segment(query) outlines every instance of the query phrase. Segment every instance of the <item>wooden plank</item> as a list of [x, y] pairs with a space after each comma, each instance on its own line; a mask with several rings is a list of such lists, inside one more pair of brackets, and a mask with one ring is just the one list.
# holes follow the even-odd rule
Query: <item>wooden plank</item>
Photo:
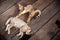
[[0, 5], [3, 1], [7, 1], [5, 0], [0, 0]]
[[56, 35], [52, 40], [60, 40], [60, 30]]
[[37, 2], [33, 4], [34, 8], [41, 10], [41, 11], [54, 1], [55, 0], [38, 0]]
[[50, 40], [50, 38], [54, 36], [59, 29], [57, 25], [55, 24], [56, 20], [60, 18], [60, 12], [58, 13], [54, 16], [53, 17], [46, 25], [42, 26], [42, 28], [33, 36], [28, 40], [36, 40], [38, 38], [41, 40]]
[[7, 0], [5, 1], [0, 4], [0, 14], [1, 14], [11, 7], [15, 4], [21, 0]]
[[23, 1], [19, 2], [21, 5], [26, 6], [26, 5], [35, 3], [35, 2], [39, 0], [21, 0]]
[[[3, 2], [0, 4], [1, 5], [0, 8], [0, 14], [1, 14], [7, 10], [18, 2], [21, 0], [7, 0]], [[20, 3], [24, 5], [31, 4], [35, 2], [36, 1], [38, 0], [36, 0], [32, 1], [34, 0], [27, 1], [29, 0], [22, 0]]]
[[4, 31], [6, 26], [4, 26], [7, 19], [11, 16], [13, 16], [17, 14], [18, 12], [17, 8], [18, 7], [14, 6], [13, 7], [2, 14], [0, 16], [0, 33], [5, 36], [7, 37], [4, 37], [8, 40], [12, 39], [10, 37], [10, 35], [9, 35]]

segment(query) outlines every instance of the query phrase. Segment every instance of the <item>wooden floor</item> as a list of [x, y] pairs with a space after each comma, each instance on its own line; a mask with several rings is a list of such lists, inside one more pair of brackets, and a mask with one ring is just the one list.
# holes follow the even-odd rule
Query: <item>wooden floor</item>
[[[0, 34], [3, 35], [6, 40], [60, 40], [60, 0], [1, 0], [0, 3]], [[27, 4], [32, 4], [33, 5], [35, 9], [37, 9], [41, 10], [42, 13], [40, 17], [35, 19], [32, 19], [30, 23], [28, 25], [33, 29], [31, 30], [35, 33], [32, 35], [24, 35], [23, 38], [20, 39], [20, 38], [15, 35], [19, 32], [19, 30], [14, 28], [11, 30], [11, 34], [9, 36], [6, 31], [5, 33], [5, 27], [6, 29], [5, 23], [8, 18], [12, 16], [16, 16], [19, 12], [18, 8], [17, 3], [19, 3], [24, 6], [29, 5]]]

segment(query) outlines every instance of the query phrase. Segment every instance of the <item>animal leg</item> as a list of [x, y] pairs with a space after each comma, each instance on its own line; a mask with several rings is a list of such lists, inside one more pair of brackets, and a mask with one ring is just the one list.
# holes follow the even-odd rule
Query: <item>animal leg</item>
[[33, 10], [32, 12], [29, 16], [27, 20], [27, 24], [28, 24], [35, 14]]
[[10, 24], [8, 24], [6, 30], [4, 31], [8, 31], [8, 34], [10, 34], [10, 28], [14, 27]]
[[10, 28], [8, 28], [8, 34], [10, 34]]
[[10, 25], [8, 29], [8, 34], [10, 34], [10, 29], [14, 26]]
[[5, 30], [6, 31], [7, 31], [10, 25], [8, 24]]
[[9, 23], [12, 18], [13, 17], [9, 18], [5, 24], [6, 25]]
[[29, 16], [29, 18], [27, 20], [27, 24], [30, 22], [31, 18], [31, 16]]
[[[40, 10], [32, 11], [27, 20], [27, 23], [29, 23], [31, 19], [32, 19], [35, 15], [38, 14], [38, 16], [37, 17], [39, 17], [41, 15], [41, 11]], [[37, 12], [38, 12], [38, 13]]]
[[23, 36], [23, 32], [21, 30], [20, 33], [16, 35], [19, 36], [21, 39]]
[[17, 15], [16, 18], [18, 18], [25, 14], [26, 13], [21, 13]]

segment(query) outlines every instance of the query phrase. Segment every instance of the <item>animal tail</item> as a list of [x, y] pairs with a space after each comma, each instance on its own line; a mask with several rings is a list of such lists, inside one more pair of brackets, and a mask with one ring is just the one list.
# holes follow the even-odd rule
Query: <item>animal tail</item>
[[40, 10], [36, 10], [35, 13], [36, 17], [39, 17], [41, 15], [41, 11]]

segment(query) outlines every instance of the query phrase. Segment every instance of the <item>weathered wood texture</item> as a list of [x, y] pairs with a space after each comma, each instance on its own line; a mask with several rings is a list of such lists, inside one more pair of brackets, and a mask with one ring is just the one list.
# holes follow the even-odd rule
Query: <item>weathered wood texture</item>
[[60, 30], [57, 34], [52, 40], [60, 40]]
[[7, 0], [3, 2], [0, 4], [1, 5], [0, 8], [0, 14], [1, 14], [7, 10], [11, 7], [15, 5], [17, 4], [15, 3], [19, 3], [17, 2], [22, 1], [20, 3], [24, 5], [31, 4], [35, 2], [36, 1], [38, 0], [32, 1], [34, 0], [27, 1], [29, 0], [21, 0], [23, 1], [19, 0]]
[[48, 4], [50, 4], [55, 0], [38, 0], [37, 2], [33, 4], [34, 8], [37, 9], [38, 9], [42, 11], [44, 9], [48, 6], [50, 5]]
[[3, 2], [0, 4], [0, 14], [1, 14], [7, 10], [18, 2], [21, 0], [7, 0]]
[[58, 20], [60, 18], [59, 14], [60, 16], [60, 12], [56, 14], [46, 25], [42, 26], [42, 28], [33, 36], [28, 40], [37, 40], [37, 38], [41, 40], [50, 40], [56, 33], [59, 29], [57, 25], [55, 24], [56, 20]]
[[1, 3], [4, 1], [7, 1], [5, 0], [0, 0], [0, 4]]

